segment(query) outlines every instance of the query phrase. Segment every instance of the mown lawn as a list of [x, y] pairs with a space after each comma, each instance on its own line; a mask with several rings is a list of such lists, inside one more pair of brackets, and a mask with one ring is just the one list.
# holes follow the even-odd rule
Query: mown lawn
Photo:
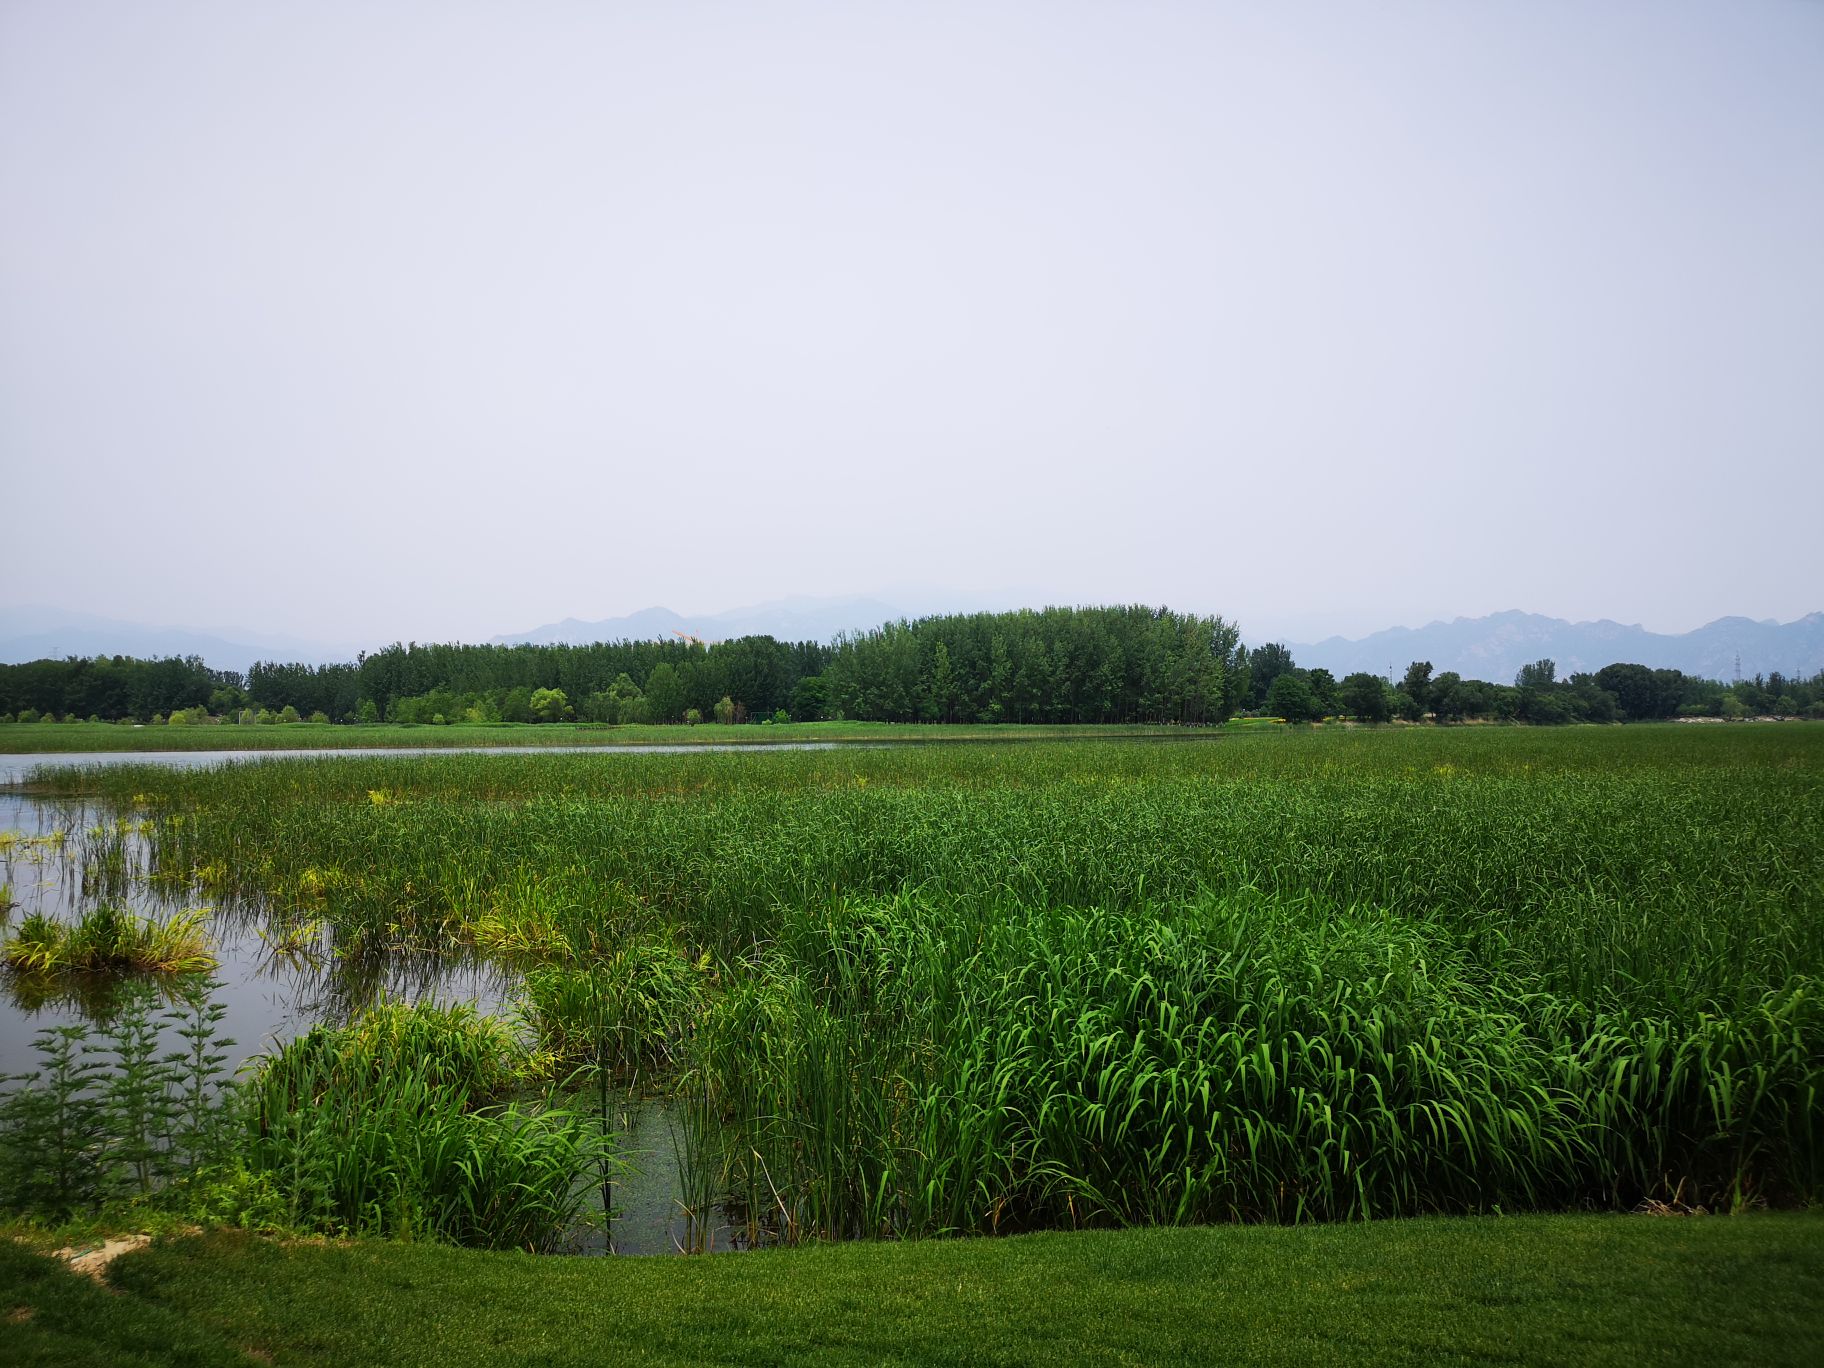
[[231, 1232], [164, 1242], [114, 1265], [114, 1292], [80, 1280], [16, 1246], [0, 1247], [0, 1358], [9, 1364], [487, 1364], [918, 1363], [922, 1364], [1235, 1363], [1815, 1364], [1824, 1336], [1824, 1216], [1793, 1212], [1739, 1217], [1533, 1216], [1306, 1226], [1129, 1230], [897, 1244], [863, 1243], [692, 1259], [546, 1259], [396, 1243], [281, 1244]]

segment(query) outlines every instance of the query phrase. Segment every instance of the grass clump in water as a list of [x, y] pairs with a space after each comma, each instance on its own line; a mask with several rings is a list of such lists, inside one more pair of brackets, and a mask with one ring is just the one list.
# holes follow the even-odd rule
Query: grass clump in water
[[26, 918], [0, 951], [0, 957], [15, 972], [31, 974], [91, 973], [102, 974], [135, 972], [177, 974], [206, 972], [217, 967], [202, 928], [209, 914], [207, 909], [194, 909], [162, 920], [139, 916], [112, 904], [103, 904], [90, 909], [73, 926], [38, 913]]
[[684, 1042], [704, 1004], [709, 971], [707, 957], [691, 962], [662, 935], [632, 938], [612, 953], [583, 965], [574, 964], [528, 971], [525, 980], [524, 1017], [557, 1065], [602, 1070], [619, 1082], [632, 1084], [678, 1063]]
[[591, 1193], [583, 1181], [596, 1163], [601, 1137], [590, 1119], [562, 1109], [511, 1099], [522, 1076], [527, 1055], [505, 1024], [469, 1009], [387, 1004], [345, 1027], [317, 1027], [264, 1061], [253, 1078], [246, 1165], [277, 1193], [278, 1218], [289, 1227], [330, 1233], [430, 1239], [483, 1248], [551, 1251], [577, 1225]]

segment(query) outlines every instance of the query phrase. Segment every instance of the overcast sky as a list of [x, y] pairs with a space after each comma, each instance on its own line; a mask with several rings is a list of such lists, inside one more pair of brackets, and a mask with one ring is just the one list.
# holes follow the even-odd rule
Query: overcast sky
[[1824, 4], [1746, 0], [1296, 4], [1004, 3], [121, 3], [4, 0], [0, 5], [0, 455], [6, 509], [0, 609], [39, 603], [153, 622], [240, 624], [331, 640], [471, 638], [660, 604], [699, 613], [791, 594], [861, 594], [904, 582], [1054, 601], [1160, 601], [1298, 639], [1510, 608], [1684, 630], [1727, 612], [1788, 620], [1824, 603]]

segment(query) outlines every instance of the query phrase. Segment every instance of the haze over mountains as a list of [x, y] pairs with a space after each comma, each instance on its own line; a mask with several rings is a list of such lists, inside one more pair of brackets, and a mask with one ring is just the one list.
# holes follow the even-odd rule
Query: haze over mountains
[[[1666, 634], [1607, 620], [1577, 623], [1516, 610], [1411, 628], [1393, 627], [1356, 640], [1335, 636], [1313, 643], [1289, 643], [1299, 666], [1326, 668], [1339, 677], [1360, 670], [1398, 675], [1412, 660], [1430, 660], [1437, 672], [1453, 670], [1465, 677], [1508, 683], [1522, 666], [1546, 656], [1556, 661], [1560, 677], [1622, 660], [1726, 681], [1734, 675], [1738, 655], [1742, 674], [1808, 675], [1824, 667], [1824, 611], [1787, 623], [1726, 616], [1685, 634]], [[889, 620], [932, 613], [1012, 608], [1031, 595], [940, 595], [932, 590], [873, 596], [797, 597], [706, 614], [686, 615], [658, 605], [626, 616], [587, 621], [572, 618], [493, 638], [503, 644], [665, 639], [682, 632], [711, 642], [764, 633], [785, 640], [829, 640], [840, 632], [867, 630]], [[93, 615], [29, 607], [0, 609], [0, 662], [96, 655], [200, 655], [214, 668], [244, 671], [256, 659], [322, 663], [354, 659], [361, 647], [347, 643], [325, 643], [237, 628], [154, 627]], [[1244, 641], [1255, 646], [1269, 639], [1242, 624]]]
[[1824, 613], [1814, 612], [1787, 625], [1735, 616], [1721, 618], [1684, 634], [1661, 634], [1607, 620], [1579, 623], [1511, 610], [1478, 618], [1460, 618], [1415, 629], [1394, 627], [1352, 642], [1336, 636], [1314, 644], [1294, 644], [1291, 651], [1300, 667], [1324, 667], [1339, 677], [1358, 670], [1398, 676], [1412, 660], [1430, 660], [1436, 671], [1455, 671], [1464, 677], [1506, 683], [1525, 665], [1546, 657], [1555, 661], [1559, 678], [1620, 662], [1680, 670], [1687, 674], [1727, 681], [1733, 677], [1738, 660], [1743, 677], [1777, 672], [1806, 676], [1824, 667]]
[[0, 607], [0, 663], [21, 663], [38, 659], [122, 655], [146, 658], [198, 655], [213, 668], [243, 672], [257, 659], [319, 663], [353, 659], [361, 648], [350, 643], [329, 643], [235, 626], [211, 627], [142, 624], [99, 615], [30, 605]]
[[778, 639], [827, 641], [845, 631], [863, 631], [905, 615], [905, 609], [873, 597], [829, 599], [798, 597], [710, 614], [687, 616], [665, 607], [654, 607], [621, 617], [590, 621], [569, 618], [521, 633], [498, 636], [493, 640], [504, 644], [533, 643], [546, 644], [665, 638], [680, 632], [708, 641], [728, 640], [749, 635], [770, 635]]

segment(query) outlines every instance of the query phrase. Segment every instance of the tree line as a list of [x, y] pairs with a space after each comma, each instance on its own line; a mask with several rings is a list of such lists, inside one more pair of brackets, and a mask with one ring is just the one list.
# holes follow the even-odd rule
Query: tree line
[[1684, 717], [1741, 718], [1760, 715], [1824, 717], [1824, 670], [1806, 679], [1775, 673], [1727, 684], [1668, 669], [1621, 662], [1559, 678], [1556, 663], [1548, 657], [1521, 667], [1511, 685], [1465, 678], [1452, 671], [1434, 674], [1431, 661], [1411, 662], [1399, 683], [1368, 672], [1351, 673], [1339, 681], [1327, 669], [1298, 669], [1288, 648], [1275, 642], [1250, 652], [1249, 705], [1255, 712], [1299, 723], [1337, 715], [1368, 722], [1432, 720], [1443, 724], [1475, 720], [1506, 721], [1545, 725], [1663, 720]]
[[847, 719], [907, 723], [1218, 723], [1242, 713], [1302, 722], [1337, 716], [1366, 722], [1495, 720], [1543, 724], [1761, 715], [1824, 716], [1824, 670], [1807, 679], [1770, 674], [1730, 685], [1626, 662], [1560, 679], [1551, 659], [1528, 664], [1510, 684], [1470, 679], [1414, 661], [1399, 682], [1363, 671], [1338, 679], [1322, 668], [1301, 669], [1281, 642], [1246, 649], [1235, 626], [1222, 619], [1139, 605], [929, 616], [842, 636], [828, 644], [751, 636], [713, 646], [684, 640], [538, 645], [396, 644], [343, 664], [257, 662], [244, 674], [209, 669], [200, 658], [77, 657], [0, 666], [0, 720], [293, 721], [438, 724], [569, 721], [615, 724]]

